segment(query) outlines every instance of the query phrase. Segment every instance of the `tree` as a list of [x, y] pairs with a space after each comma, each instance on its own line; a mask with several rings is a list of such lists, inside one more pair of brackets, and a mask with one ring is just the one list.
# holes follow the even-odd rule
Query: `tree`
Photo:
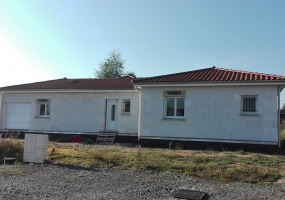
[[281, 109], [281, 110], [285, 110], [285, 103], [284, 103]]
[[95, 77], [100, 78], [115, 78], [120, 77], [126, 75], [130, 75], [135, 76], [134, 72], [125, 72], [125, 69], [124, 64], [125, 60], [122, 59], [121, 56], [120, 52], [116, 49], [115, 49], [113, 50], [112, 50], [104, 61], [98, 64], [99, 65], [99, 69], [93, 69], [95, 70], [94, 73]]

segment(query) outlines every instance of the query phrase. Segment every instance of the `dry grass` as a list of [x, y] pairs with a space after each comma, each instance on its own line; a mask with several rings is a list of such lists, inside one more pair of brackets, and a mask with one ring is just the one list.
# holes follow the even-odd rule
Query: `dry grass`
[[156, 149], [142, 148], [138, 147], [134, 148], [128, 148], [116, 145], [108, 146], [101, 146], [93, 145], [92, 148], [78, 148], [74, 147], [68, 148], [56, 148], [53, 154], [48, 157], [52, 163], [70, 164], [79, 165], [87, 167], [111, 167], [118, 166], [125, 169], [137, 167], [147, 169], [153, 171], [167, 171], [186, 174], [207, 179], [212, 179], [224, 182], [232, 182], [236, 181], [254, 183], [276, 182], [283, 174], [278, 170], [285, 165], [285, 157], [278, 155], [268, 155], [253, 153], [249, 153], [241, 151], [235, 152], [223, 151], [225, 152], [182, 150]]
[[24, 144], [23, 140], [12, 139], [8, 138], [10, 139], [1, 139], [0, 142], [0, 164], [4, 163], [4, 158], [7, 157], [15, 157], [18, 161], [22, 161], [23, 158]]

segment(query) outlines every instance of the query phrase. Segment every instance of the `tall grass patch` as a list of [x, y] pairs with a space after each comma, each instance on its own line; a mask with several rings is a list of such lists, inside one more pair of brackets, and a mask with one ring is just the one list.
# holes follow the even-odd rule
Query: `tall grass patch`
[[0, 141], [0, 163], [3, 164], [4, 162], [4, 158], [7, 157], [15, 157], [17, 161], [22, 161], [23, 159], [24, 146], [22, 140], [12, 139], [8, 138], [10, 139], [5, 139]]
[[259, 154], [251, 153], [241, 154], [238, 152], [219, 152], [211, 151], [211, 154], [207, 151], [196, 151], [176, 150], [162, 149], [140, 148], [141, 147], [125, 149], [118, 146], [102, 147], [95, 147], [97, 148], [81, 149], [63, 149], [57, 148], [53, 154], [48, 157], [53, 163], [58, 163], [82, 165], [88, 167], [111, 167], [118, 166], [125, 169], [132, 168], [141, 168], [157, 172], [166, 171], [185, 174], [207, 179], [212, 179], [224, 182], [232, 182], [237, 181], [242, 182], [255, 183], [274, 182], [281, 176], [278, 170], [281, 164], [285, 165], [285, 160], [283, 156]]

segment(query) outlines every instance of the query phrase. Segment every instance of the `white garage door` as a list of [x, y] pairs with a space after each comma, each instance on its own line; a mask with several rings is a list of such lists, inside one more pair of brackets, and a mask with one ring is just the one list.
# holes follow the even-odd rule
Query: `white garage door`
[[6, 129], [29, 129], [30, 117], [30, 103], [7, 103], [6, 118]]

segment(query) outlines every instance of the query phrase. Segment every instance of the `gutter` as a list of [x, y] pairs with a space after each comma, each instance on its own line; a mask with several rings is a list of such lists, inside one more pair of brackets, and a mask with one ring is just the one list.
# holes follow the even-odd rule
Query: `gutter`
[[239, 81], [241, 82], [205, 82], [191, 83], [169, 82], [162, 82], [144, 83], [133, 83], [134, 87], [177, 87], [194, 86], [198, 87], [199, 86], [262, 86], [268, 86], [272, 85], [277, 86], [275, 85], [280, 85], [284, 86], [285, 84], [285, 82], [284, 81], [280, 81], [262, 82], [245, 82]]
[[278, 87], [277, 90], [277, 102], [278, 100], [277, 104], [278, 102], [277, 111], [277, 120], [278, 136], [278, 147], [281, 148], [281, 137], [280, 122], [280, 94], [283, 89], [283, 88]]
[[1, 95], [0, 100], [0, 131], [2, 128], [2, 116], [3, 112], [2, 114], [3, 105], [2, 107], [3, 103], [3, 93], [0, 92], [0, 97]]
[[0, 91], [0, 93], [33, 93], [39, 93], [37, 92], [46, 93], [79, 93], [112, 93], [110, 92], [114, 93], [129, 92], [136, 92], [138, 91], [134, 89], [126, 90], [65, 90], [59, 89], [43, 90], [39, 89], [41, 90], [6, 90]]

